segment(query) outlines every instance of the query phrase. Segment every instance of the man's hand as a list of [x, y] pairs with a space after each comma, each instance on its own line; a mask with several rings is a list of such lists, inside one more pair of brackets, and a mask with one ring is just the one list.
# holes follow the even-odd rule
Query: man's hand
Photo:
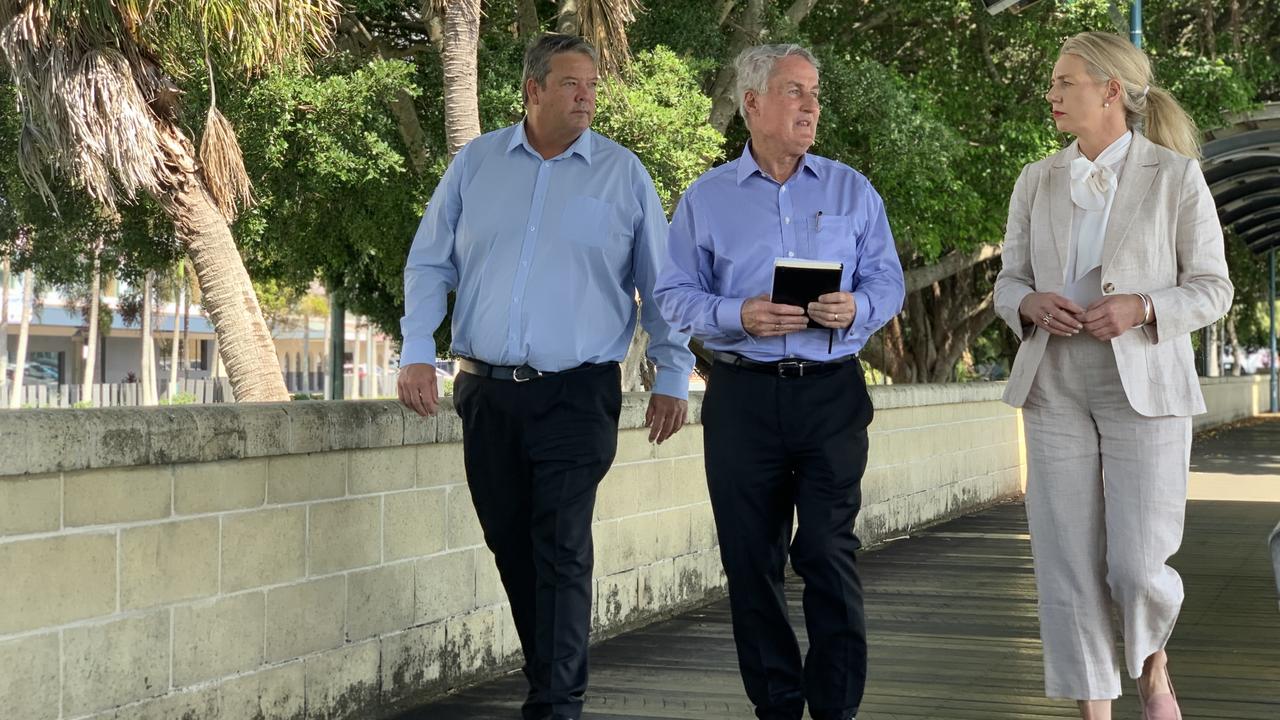
[[1144, 303], [1137, 294], [1122, 294], [1103, 298], [1091, 305], [1081, 318], [1086, 331], [1099, 340], [1109, 340], [1122, 334], [1140, 323], [1144, 320]]
[[772, 303], [769, 295], [765, 294], [746, 300], [741, 307], [741, 317], [744, 330], [751, 335], [758, 337], [766, 337], [779, 336], [805, 329], [808, 321], [804, 309], [796, 306], [776, 304]]
[[645, 426], [650, 428], [649, 441], [660, 444], [680, 430], [685, 421], [688, 408], [687, 401], [653, 392], [647, 409]]
[[397, 386], [399, 400], [406, 406], [421, 416], [434, 416], [438, 409], [436, 369], [433, 365], [425, 363], [415, 363], [401, 366]]
[[824, 327], [835, 329], [845, 329], [851, 326], [856, 316], [856, 305], [852, 293], [844, 292], [835, 292], [821, 295], [816, 302], [808, 303], [808, 316]]
[[1078, 334], [1082, 326], [1081, 321], [1086, 311], [1079, 305], [1056, 293], [1030, 293], [1024, 297], [1019, 308], [1020, 315], [1026, 322], [1039, 326], [1054, 335], [1068, 337]]

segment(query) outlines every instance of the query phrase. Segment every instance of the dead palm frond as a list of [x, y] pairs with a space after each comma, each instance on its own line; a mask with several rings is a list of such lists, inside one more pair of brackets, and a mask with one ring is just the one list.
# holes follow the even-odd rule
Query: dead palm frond
[[602, 72], [607, 75], [617, 75], [630, 60], [629, 43], [627, 37], [627, 27], [636, 20], [636, 15], [644, 9], [640, 0], [579, 0], [578, 7], [580, 30], [581, 35], [595, 46], [599, 53]]
[[[185, 154], [171, 152], [179, 141], [172, 129], [179, 91], [170, 79], [191, 37], [204, 38], [213, 57], [228, 71], [249, 74], [288, 62], [304, 62], [308, 52], [326, 50], [341, 6], [338, 0], [0, 0], [0, 47], [15, 84], [24, 122], [18, 163], [24, 178], [52, 204], [46, 172], [64, 174], [110, 210], [141, 192], [157, 195], [174, 186], [177, 176], [193, 169], [174, 159]], [[230, 217], [251, 198], [240, 151], [230, 124], [211, 103], [200, 155], [216, 205]]]

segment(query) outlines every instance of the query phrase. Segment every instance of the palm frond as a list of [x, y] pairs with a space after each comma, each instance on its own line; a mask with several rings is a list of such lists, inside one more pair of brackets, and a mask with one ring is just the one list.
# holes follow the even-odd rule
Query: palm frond
[[[155, 191], [163, 181], [163, 170], [155, 161], [157, 130], [143, 93], [134, 81], [131, 62], [119, 48], [130, 46], [127, 38], [116, 37], [112, 44], [91, 43], [86, 40], [92, 33], [111, 32], [109, 23], [99, 11], [102, 5], [80, 0], [61, 2], [8, 2], [6, 9], [16, 8], [18, 12], [0, 17], [0, 45], [17, 89], [24, 122], [19, 158], [22, 175], [48, 200], [53, 200], [44, 174], [46, 165], [55, 173], [64, 173], [105, 206], [113, 209], [121, 196], [132, 200], [138, 190]], [[85, 11], [80, 17], [68, 14], [72, 8]]]
[[231, 125], [215, 106], [210, 105], [206, 125], [199, 149], [199, 157], [206, 183], [220, 212], [230, 221], [234, 220], [239, 210], [246, 209], [253, 204], [252, 187], [243, 162], [243, 156], [234, 131]]
[[182, 0], [166, 4], [170, 22], [194, 31], [206, 40], [217, 57], [230, 69], [249, 74], [275, 67], [290, 61], [305, 62], [309, 54], [327, 52], [331, 47], [337, 20], [343, 10], [340, 0]]
[[599, 52], [602, 72], [615, 76], [630, 60], [629, 44], [627, 37], [627, 27], [636, 20], [636, 15], [644, 9], [640, 0], [579, 0], [578, 6], [580, 30], [581, 35], [595, 46]]

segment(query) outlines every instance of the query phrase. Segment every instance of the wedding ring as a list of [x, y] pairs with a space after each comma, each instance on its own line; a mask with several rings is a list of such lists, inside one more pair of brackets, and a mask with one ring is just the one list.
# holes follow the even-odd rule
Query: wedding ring
[[782, 329], [782, 325], [780, 322], [776, 322], [778, 323], [775, 323], [775, 330], [781, 331], [780, 330]]

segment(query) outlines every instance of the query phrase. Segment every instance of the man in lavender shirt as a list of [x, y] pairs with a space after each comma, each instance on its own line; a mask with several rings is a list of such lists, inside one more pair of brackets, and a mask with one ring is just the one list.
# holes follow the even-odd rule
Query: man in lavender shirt
[[[702, 410], [707, 478], [728, 582], [739, 665], [749, 699], [761, 720], [800, 720], [807, 702], [813, 720], [852, 720], [862, 699], [866, 673], [866, 643], [861, 584], [856, 570], [854, 521], [860, 506], [872, 406], [856, 354], [872, 334], [900, 311], [904, 295], [904, 279], [881, 199], [865, 177], [842, 163], [809, 154], [820, 114], [817, 60], [795, 44], [748, 48], [736, 59], [738, 104], [751, 136], [742, 157], [709, 171], [688, 187], [675, 213], [668, 238], [669, 261], [658, 278], [655, 299], [673, 328], [700, 338], [715, 357]], [[803, 307], [774, 304], [769, 298], [776, 257], [843, 262], [841, 289]], [[787, 616], [783, 584], [787, 556], [804, 583], [804, 611], [810, 646], [804, 661]], [[824, 329], [805, 329], [810, 317]], [[799, 525], [792, 537], [793, 512]]]

